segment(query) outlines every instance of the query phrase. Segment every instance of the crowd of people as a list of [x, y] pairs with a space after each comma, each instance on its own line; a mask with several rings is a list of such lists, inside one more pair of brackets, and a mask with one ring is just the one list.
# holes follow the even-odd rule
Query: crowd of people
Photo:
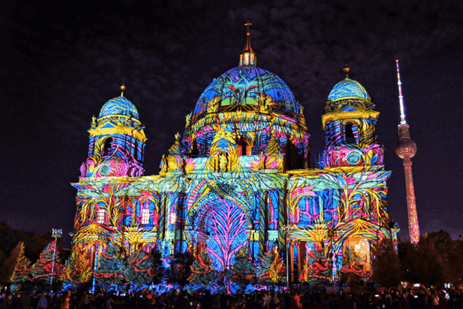
[[22, 293], [0, 294], [0, 309], [45, 309], [139, 309], [161, 309], [165, 308], [174, 309], [223, 309], [227, 308], [236, 309], [296, 309], [303, 308], [324, 309], [459, 309], [463, 309], [463, 291], [454, 289], [446, 290], [427, 289], [422, 286], [418, 288], [401, 290], [394, 289], [371, 293], [365, 290], [353, 294], [340, 291], [336, 294], [317, 291], [296, 289], [289, 291], [259, 291], [249, 294], [244, 294], [231, 296], [223, 293], [212, 294], [207, 291], [198, 291], [191, 293], [176, 291], [158, 294], [148, 290], [142, 292], [125, 294], [105, 293], [100, 293], [93, 295], [87, 292], [73, 292], [69, 291], [62, 293], [33, 293], [27, 297], [22, 296]]

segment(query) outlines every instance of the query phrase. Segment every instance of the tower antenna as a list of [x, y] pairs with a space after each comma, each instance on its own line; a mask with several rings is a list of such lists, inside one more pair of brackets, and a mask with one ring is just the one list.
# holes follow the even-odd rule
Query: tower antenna
[[400, 120], [401, 118], [400, 124], [402, 125], [407, 124], [404, 111], [404, 107], [402, 91], [401, 85], [402, 85], [400, 77], [399, 60], [396, 60], [397, 74], [398, 83], [397, 81], [398, 86], [399, 96], [400, 114]]

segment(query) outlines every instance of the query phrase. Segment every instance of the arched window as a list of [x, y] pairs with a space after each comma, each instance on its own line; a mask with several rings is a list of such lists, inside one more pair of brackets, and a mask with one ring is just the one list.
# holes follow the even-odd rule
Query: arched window
[[237, 148], [237, 156], [251, 155], [251, 147], [247, 142], [245, 138], [241, 137], [239, 137], [236, 142]]
[[345, 143], [350, 144], [357, 144], [357, 142], [354, 133], [354, 125], [351, 123], [346, 123], [344, 126], [344, 137]]
[[109, 137], [111, 138], [107, 138], [105, 141], [103, 149], [103, 155], [109, 155], [110, 149], [112, 147], [113, 143], [113, 138]]
[[304, 167], [304, 152], [297, 148], [297, 146], [292, 143], [290, 139], [289, 135], [286, 144], [283, 148], [283, 149], [285, 153], [285, 166], [286, 170], [297, 169], [305, 168]]
[[199, 151], [196, 140], [194, 140], [193, 143], [192, 149], [190, 153], [190, 157], [195, 158], [199, 156]]

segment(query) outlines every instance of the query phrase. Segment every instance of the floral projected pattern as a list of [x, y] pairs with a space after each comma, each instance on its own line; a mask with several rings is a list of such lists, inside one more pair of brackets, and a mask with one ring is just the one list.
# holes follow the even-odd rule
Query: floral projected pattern
[[[91, 123], [88, 156], [81, 167], [81, 178], [73, 185], [77, 190], [77, 209], [73, 234], [73, 251], [65, 273], [71, 282], [81, 283], [93, 280], [97, 285], [128, 284], [139, 287], [157, 284], [161, 286], [176, 286], [171, 282], [186, 284], [188, 289], [207, 288], [214, 292], [224, 291], [234, 293], [249, 291], [257, 287], [299, 282], [321, 284], [355, 276], [368, 280], [371, 250], [384, 238], [396, 243], [398, 226], [391, 223], [387, 210], [387, 181], [391, 173], [384, 168], [382, 146], [377, 142], [376, 127], [379, 115], [370, 97], [359, 82], [346, 78], [331, 90], [322, 120], [325, 136], [325, 147], [315, 169], [309, 165], [310, 143], [302, 107], [295, 99], [288, 86], [277, 75], [256, 67], [252, 61], [228, 71], [213, 81], [201, 95], [193, 112], [186, 116], [185, 132], [175, 135], [174, 144], [162, 158], [159, 175], [144, 176], [144, 150], [146, 137], [135, 106], [122, 95], [105, 103], [98, 119], [94, 118]], [[249, 35], [242, 59], [256, 59], [251, 48]]]

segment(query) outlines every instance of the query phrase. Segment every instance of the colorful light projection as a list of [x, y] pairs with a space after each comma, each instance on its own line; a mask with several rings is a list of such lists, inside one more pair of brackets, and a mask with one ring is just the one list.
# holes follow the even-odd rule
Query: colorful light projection
[[[134, 271], [146, 273], [144, 284], [156, 276], [164, 283], [185, 280], [191, 289], [206, 287], [215, 292], [222, 290], [232, 293], [248, 291], [258, 285], [280, 285], [292, 282], [324, 283], [341, 279], [342, 273], [352, 271], [345, 252], [356, 252], [356, 246], [372, 247], [384, 238], [396, 240], [398, 226], [391, 226], [386, 205], [388, 171], [384, 171], [382, 146], [376, 141], [376, 125], [379, 114], [363, 86], [348, 78], [336, 85], [329, 97], [325, 114], [322, 119], [326, 137], [326, 146], [318, 169], [308, 169], [309, 138], [302, 109], [285, 83], [275, 75], [250, 63], [230, 70], [212, 82], [199, 99], [194, 112], [188, 115], [184, 133], [176, 135], [175, 142], [161, 161], [160, 175], [143, 177], [144, 142], [146, 138], [134, 106], [127, 100], [108, 101], [98, 119], [92, 122], [88, 160], [83, 164], [81, 179], [74, 186], [78, 189], [72, 269], [83, 272], [80, 281], [89, 280], [90, 267], [74, 253], [93, 256], [97, 267], [94, 275], [99, 283], [138, 282], [143, 280], [128, 276], [113, 278], [115, 273], [124, 273], [128, 257], [143, 251], [144, 266]], [[370, 263], [365, 250], [361, 249], [362, 270]], [[157, 268], [154, 256], [158, 256], [163, 266]], [[369, 272], [362, 272], [362, 277], [369, 277]], [[249, 48], [242, 53], [254, 52]], [[98, 244], [98, 254], [94, 251]]]

